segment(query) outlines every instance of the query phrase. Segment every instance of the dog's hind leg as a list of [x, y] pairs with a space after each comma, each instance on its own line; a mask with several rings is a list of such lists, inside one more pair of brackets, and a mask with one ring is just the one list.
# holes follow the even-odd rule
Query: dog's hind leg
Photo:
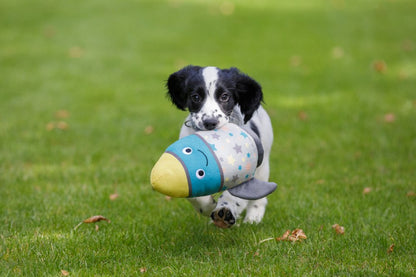
[[[268, 202], [266, 197], [256, 200], [252, 200], [248, 201], [247, 207], [247, 211], [245, 216], [244, 223], [256, 223], [256, 224], [261, 222], [265, 213], [266, 207]], [[260, 180], [268, 181], [270, 172], [269, 159], [268, 155], [267, 155], [261, 166], [256, 169], [255, 177]], [[270, 151], [266, 152], [270, 154]]]
[[188, 198], [189, 201], [197, 212], [205, 216], [210, 216], [213, 210], [217, 205], [217, 203], [214, 198], [210, 195], [209, 196], [205, 196], [192, 198]]

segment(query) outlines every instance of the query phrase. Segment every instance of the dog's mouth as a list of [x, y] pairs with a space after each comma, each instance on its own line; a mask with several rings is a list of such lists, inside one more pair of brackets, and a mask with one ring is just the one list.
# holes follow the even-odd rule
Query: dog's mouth
[[223, 121], [219, 121], [215, 128], [206, 128], [206, 127], [203, 122], [195, 122], [194, 120], [190, 119], [188, 121], [187, 119], [184, 123], [185, 126], [193, 129], [197, 131], [207, 131], [215, 129], [219, 129], [225, 125], [229, 121], [221, 122]]

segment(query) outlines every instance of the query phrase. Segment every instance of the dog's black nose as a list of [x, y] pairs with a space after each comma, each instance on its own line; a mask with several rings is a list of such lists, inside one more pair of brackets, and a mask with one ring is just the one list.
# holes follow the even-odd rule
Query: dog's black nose
[[205, 119], [203, 122], [204, 127], [208, 130], [212, 130], [215, 129], [219, 122], [218, 119], [214, 118], [208, 118], [210, 119]]

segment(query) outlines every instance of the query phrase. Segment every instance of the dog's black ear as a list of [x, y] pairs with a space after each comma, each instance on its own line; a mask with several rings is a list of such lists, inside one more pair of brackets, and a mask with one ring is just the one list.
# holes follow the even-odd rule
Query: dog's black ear
[[202, 67], [189, 65], [178, 71], [170, 75], [167, 81], [166, 86], [168, 90], [167, 95], [173, 103], [177, 108], [182, 110], [186, 110], [187, 106], [187, 97], [188, 97], [186, 89], [186, 80], [191, 76], [199, 71]]
[[260, 105], [263, 100], [263, 96], [262, 89], [259, 83], [258, 83], [253, 79], [241, 72], [236, 68], [230, 68], [230, 71], [233, 72], [236, 81], [235, 94], [237, 102], [239, 105], [244, 116], [244, 123], [250, 120], [254, 112], [258, 109]]

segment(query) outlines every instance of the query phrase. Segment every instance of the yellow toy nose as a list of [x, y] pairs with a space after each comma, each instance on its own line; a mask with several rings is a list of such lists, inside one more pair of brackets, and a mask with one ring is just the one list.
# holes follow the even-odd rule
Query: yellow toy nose
[[181, 163], [176, 157], [171, 154], [164, 152], [153, 168], [151, 172], [150, 180], [153, 188], [163, 194], [174, 197], [188, 197], [189, 195], [188, 179], [184, 168]]

